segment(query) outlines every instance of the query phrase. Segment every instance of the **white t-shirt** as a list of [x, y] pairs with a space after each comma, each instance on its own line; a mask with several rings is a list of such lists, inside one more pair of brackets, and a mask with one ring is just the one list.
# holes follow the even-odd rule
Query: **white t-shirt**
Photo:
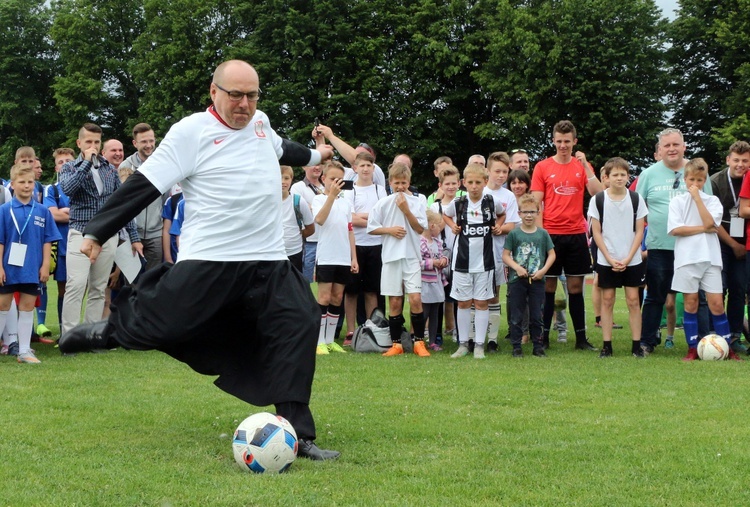
[[[675, 236], [675, 242], [674, 255], [675, 259], [674, 264], [675, 269], [685, 265], [708, 261], [712, 265], [722, 267], [722, 259], [718, 234], [712, 233], [702, 233], [688, 236]], [[700, 226], [703, 222], [689, 192], [674, 197], [669, 205], [667, 229], [668, 233], [680, 226]], [[707, 195], [701, 191], [700, 196], [707, 209], [713, 218], [716, 225], [720, 227], [723, 214], [723, 207], [718, 197]], [[605, 222], [607, 220], [605, 211]]]
[[[290, 194], [287, 198], [282, 200], [282, 211], [284, 235], [284, 242], [287, 256], [295, 255], [303, 250], [303, 239], [294, 208], [294, 195]], [[299, 208], [303, 225], [306, 226], [314, 223], [312, 212], [308, 204], [303, 197], [300, 196]]]
[[[445, 237], [444, 241], [446, 249], [452, 250], [455, 240], [455, 235], [452, 230], [446, 225], [443, 230]], [[444, 212], [444, 207], [440, 201], [436, 201], [431, 205], [430, 209], [435, 212], [442, 216], [443, 210]]]
[[[383, 247], [381, 256], [384, 263], [407, 258], [417, 260], [421, 259], [420, 236], [411, 226], [403, 213], [398, 207], [395, 200], [399, 193], [395, 193], [378, 201], [369, 214], [367, 229], [368, 233], [378, 228], [400, 226], [406, 230], [406, 236], [400, 239], [388, 234], [382, 236]], [[427, 228], [426, 210], [425, 201], [414, 196], [402, 193], [407, 202], [411, 212], [423, 228]]]
[[[291, 186], [290, 191], [291, 194], [299, 194], [308, 204], [311, 207], [314, 197], [323, 193], [324, 189], [324, 185], [316, 186], [307, 183], [303, 180], [295, 183]], [[316, 243], [318, 240], [317, 227], [315, 232], [304, 240], [311, 243]]]
[[[376, 164], [374, 164], [373, 179], [373, 183], [382, 187], [385, 188], [386, 184], [385, 174], [381, 168]], [[345, 170], [344, 180], [351, 180], [356, 182], [358, 178], [358, 174], [351, 168], [347, 167]]]
[[[351, 208], [347, 200], [340, 196], [334, 201], [324, 225], [315, 224], [319, 239], [316, 254], [316, 265], [336, 265], [351, 266], [351, 246], [349, 236], [351, 225]], [[318, 195], [313, 199], [312, 208], [312, 213], [315, 218], [324, 205], [328, 197], [327, 195]]]
[[[456, 266], [468, 265], [468, 272], [462, 268], [457, 271], [473, 273], [479, 273], [488, 271], [488, 264], [485, 258], [485, 248], [491, 248], [490, 254], [493, 265], [489, 269], [494, 269], [494, 242], [490, 228], [481, 225], [486, 223], [488, 217], [484, 217], [482, 211], [482, 198], [475, 203], [466, 195], [467, 206], [466, 210], [467, 224], [456, 238], [452, 251], [451, 269], [457, 272]], [[443, 208], [446, 216], [451, 217], [457, 224], [456, 213], [456, 198], [449, 205]], [[495, 215], [504, 213], [503, 205], [495, 200]], [[488, 238], [490, 247], [486, 247]]]
[[[492, 195], [495, 202], [501, 204], [506, 213], [505, 224], [511, 223], [518, 224], [522, 221], [518, 212], [518, 206], [516, 197], [511, 191], [503, 187], [493, 190], [486, 186], [483, 191], [483, 195]], [[493, 235], [493, 248], [496, 265], [502, 264], [502, 258], [504, 246], [507, 234]]]
[[[350, 191], [343, 191], [344, 197], [350, 204], [353, 213], [369, 213], [379, 200], [388, 197], [385, 188], [379, 185], [359, 186], [355, 184], [354, 189]], [[371, 235], [367, 233], [367, 226], [361, 227], [353, 226], [355, 238], [355, 242], [357, 246], [376, 246], [382, 244], [382, 237], [378, 235]]]
[[[625, 259], [631, 250], [635, 236], [632, 225], [633, 221], [633, 205], [628, 192], [619, 200], [613, 200], [606, 190], [603, 204], [604, 220], [602, 227], [602, 235], [607, 249], [612, 257], [618, 260]], [[597, 220], [601, 220], [596, 204], [596, 197], [592, 197], [589, 203], [588, 216]], [[638, 195], [639, 202], [636, 217], [638, 219], [644, 218], [648, 212], [643, 196]], [[599, 249], [597, 257], [597, 264], [604, 266], [611, 266]], [[627, 266], [639, 265], [642, 261], [640, 249]]]
[[[257, 110], [248, 127], [241, 129], [230, 129], [210, 107], [206, 112], [193, 114], [173, 125], [159, 146], [138, 170], [162, 193], [167, 193], [177, 182], [181, 184], [185, 198], [185, 219], [181, 232], [179, 262], [190, 260], [221, 261], [221, 262], [286, 260], [281, 213], [281, 175], [278, 158], [283, 154], [282, 140], [271, 127], [267, 115]], [[320, 163], [320, 154], [311, 150], [310, 166]]]

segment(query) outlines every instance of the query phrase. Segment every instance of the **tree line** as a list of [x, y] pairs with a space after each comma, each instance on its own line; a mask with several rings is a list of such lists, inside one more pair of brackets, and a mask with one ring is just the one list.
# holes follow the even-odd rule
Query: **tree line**
[[677, 19], [668, 22], [651, 0], [263, 0], [4, 0], [0, 5], [0, 162], [6, 175], [16, 148], [27, 143], [36, 148], [51, 179], [51, 151], [62, 144], [73, 147], [77, 130], [85, 121], [94, 121], [104, 127], [106, 137], [128, 141], [133, 124], [145, 120], [162, 136], [178, 120], [209, 105], [208, 89], [213, 68], [227, 58], [242, 58], [258, 68], [263, 94], [259, 105], [282, 135], [307, 143], [316, 117], [349, 143], [367, 142], [378, 150], [382, 164], [399, 152], [408, 152], [416, 162], [415, 179], [432, 185], [431, 163], [439, 155], [450, 155], [460, 167], [471, 154], [524, 147], [536, 160], [550, 154], [550, 128], [559, 119], [571, 119], [578, 128], [579, 145], [597, 167], [612, 155], [622, 156], [639, 168], [651, 161], [657, 132], [668, 125], [683, 129], [691, 156], [704, 156], [715, 171], [722, 167], [724, 152], [734, 139], [750, 139], [747, 100], [750, 83], [749, 29], [746, 13], [750, 0], [682, 0]]

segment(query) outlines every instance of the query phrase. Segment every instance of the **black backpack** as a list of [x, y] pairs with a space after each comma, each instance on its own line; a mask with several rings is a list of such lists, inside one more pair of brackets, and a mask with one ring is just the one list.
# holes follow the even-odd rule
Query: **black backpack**
[[[595, 203], [599, 216], [599, 221], [603, 228], [604, 214], [604, 193], [607, 190], [603, 190], [595, 195]], [[633, 232], [637, 231], [636, 230], [637, 214], [639, 203], [639, 197], [637, 193], [631, 190], [628, 190], [629, 196], [630, 197], [633, 209]]]

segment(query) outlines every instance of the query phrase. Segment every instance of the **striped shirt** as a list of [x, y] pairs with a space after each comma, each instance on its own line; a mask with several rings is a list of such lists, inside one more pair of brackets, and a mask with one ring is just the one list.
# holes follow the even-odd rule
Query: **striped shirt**
[[[80, 154], [76, 160], [66, 163], [61, 169], [59, 175], [60, 185], [63, 191], [70, 199], [70, 228], [83, 232], [86, 225], [110, 197], [120, 186], [120, 181], [116, 170], [111, 164], [105, 163], [102, 158], [99, 171], [103, 184], [103, 191], [99, 193], [91, 171], [92, 165], [90, 161], [84, 160]], [[131, 221], [126, 227], [131, 243], [140, 242], [135, 225], [135, 221]]]

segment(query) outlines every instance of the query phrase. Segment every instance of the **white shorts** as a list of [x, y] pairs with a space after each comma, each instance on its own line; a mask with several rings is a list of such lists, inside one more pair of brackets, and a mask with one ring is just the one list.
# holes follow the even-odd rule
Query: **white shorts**
[[708, 262], [701, 262], [699, 263], [686, 265], [675, 269], [672, 281], [672, 290], [683, 293], [691, 294], [698, 293], [699, 289], [709, 293], [722, 294], [723, 290], [721, 267], [712, 265]]
[[494, 278], [495, 286], [499, 286], [504, 284], [507, 282], [505, 272], [505, 266], [502, 262], [498, 262], [496, 258], [495, 263], [495, 271]]
[[381, 295], [386, 296], [403, 296], [404, 294], [421, 293], [421, 269], [419, 260], [415, 259], [402, 259], [395, 261], [383, 263], [381, 274]]
[[450, 296], [457, 301], [468, 301], [473, 299], [481, 301], [486, 301], [491, 299], [496, 296], [496, 290], [494, 270], [489, 271], [474, 273], [453, 272], [453, 276], [451, 292]]

